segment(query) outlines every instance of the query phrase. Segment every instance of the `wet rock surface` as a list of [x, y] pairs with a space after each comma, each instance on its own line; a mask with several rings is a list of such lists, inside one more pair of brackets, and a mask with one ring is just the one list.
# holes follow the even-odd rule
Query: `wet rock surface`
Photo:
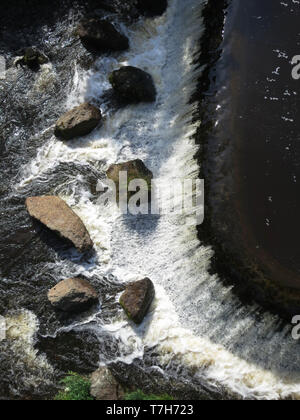
[[77, 372], [84, 375], [93, 373], [97, 368], [99, 364], [99, 354], [101, 350], [98, 339], [93, 333], [85, 331], [70, 331], [66, 332], [62, 331], [54, 337], [43, 336], [39, 336], [39, 340], [37, 347], [39, 351], [47, 355], [47, 359], [58, 372], [62, 372], [60, 376], [64, 377], [69, 371]]
[[147, 278], [139, 281], [131, 284], [127, 287], [120, 299], [120, 304], [123, 308], [129, 318], [137, 324], [141, 324], [148, 312], [155, 296], [155, 291], [154, 286], [151, 280]]
[[40, 197], [31, 197], [26, 199], [26, 206], [27, 210], [32, 217], [40, 222], [52, 231], [56, 233], [61, 237], [71, 242], [81, 253], [89, 250], [93, 247], [93, 243], [87, 230], [82, 221], [64, 201], [58, 197], [52, 196], [42, 196]]
[[156, 98], [156, 90], [152, 76], [148, 73], [138, 68], [130, 66], [126, 66], [115, 71], [109, 76], [109, 80], [113, 88], [119, 97], [126, 102], [130, 103], [147, 102], [154, 102]]
[[48, 292], [48, 298], [52, 306], [56, 309], [60, 310], [64, 312], [80, 312], [88, 309], [92, 306], [97, 303], [98, 299], [98, 295], [95, 289], [85, 280], [78, 278], [68, 279], [64, 280], [59, 283], [53, 288]]
[[83, 104], [74, 108], [66, 113], [57, 121], [55, 129], [55, 135], [59, 138], [66, 140], [70, 140], [78, 137], [87, 135], [96, 128], [102, 119], [102, 115], [100, 110], [94, 106], [88, 103]]
[[129, 48], [129, 41], [127, 37], [119, 32], [112, 23], [105, 19], [95, 17], [93, 18], [86, 18], [81, 21], [76, 31], [82, 42], [87, 48], [93, 48], [99, 51], [104, 51], [108, 50], [117, 51], [121, 51], [125, 50]]
[[128, 180], [135, 179], [146, 179], [147, 183], [151, 184], [151, 179], [153, 178], [153, 174], [145, 165], [141, 159], [134, 160], [122, 163], [116, 164], [111, 165], [109, 169], [107, 170], [107, 174], [108, 178], [112, 180], [117, 184], [119, 183], [119, 176], [120, 172], [126, 172], [128, 176]]
[[91, 394], [97, 401], [104, 400], [122, 400], [124, 396], [124, 391], [121, 385], [117, 381], [114, 377], [109, 369], [105, 367], [101, 367], [91, 375]]
[[[151, 189], [151, 182], [153, 178], [153, 174], [145, 165], [141, 160], [137, 159], [132, 161], [116, 164], [110, 166], [106, 173], [108, 178], [114, 182], [116, 187], [117, 194], [117, 198], [119, 198], [120, 190], [120, 172], [125, 172], [127, 175], [127, 190], [129, 185], [132, 180], [142, 180], [146, 181], [147, 185], [147, 189], [149, 194], [146, 196], [150, 195]], [[128, 198], [129, 198], [136, 193], [128, 191]]]

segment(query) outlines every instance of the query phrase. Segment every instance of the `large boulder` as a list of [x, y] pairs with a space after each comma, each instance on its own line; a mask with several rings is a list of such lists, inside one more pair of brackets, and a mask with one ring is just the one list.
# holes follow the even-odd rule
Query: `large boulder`
[[122, 387], [116, 380], [108, 368], [104, 367], [101, 367], [91, 375], [91, 394], [95, 399], [99, 401], [104, 400], [108, 401], [117, 400], [122, 400], [125, 394]]
[[149, 102], [154, 102], [156, 99], [156, 89], [151, 75], [144, 71], [138, 68], [130, 66], [125, 66], [115, 71], [110, 74], [109, 80], [113, 88], [120, 98], [128, 103]]
[[168, 6], [168, 0], [137, 0], [137, 7], [140, 12], [153, 16], [160, 15], [164, 13]]
[[101, 19], [97, 17], [92, 18], [87, 18], [82, 20], [77, 28], [77, 32], [82, 42], [87, 48], [91, 48], [96, 49], [101, 51], [106, 50], [120, 51], [125, 50], [129, 48], [129, 41], [127, 37], [119, 32], [112, 23], [104, 19]]
[[49, 58], [42, 52], [35, 47], [34, 46], [21, 50], [20, 53], [24, 56], [20, 59], [19, 59], [15, 62], [16, 66], [21, 65], [21, 66], [26, 65], [31, 69], [34, 70], [38, 70], [41, 65], [46, 64], [49, 62]]
[[93, 243], [85, 226], [81, 220], [63, 200], [55, 196], [41, 196], [39, 197], [31, 197], [26, 199], [26, 206], [29, 213], [32, 217], [40, 222], [63, 238], [71, 242], [81, 253], [89, 250], [93, 247]]
[[155, 296], [155, 291], [154, 286], [151, 280], [147, 278], [130, 284], [129, 284], [125, 291], [122, 295], [120, 299], [120, 304], [123, 308], [129, 318], [137, 324], [141, 323], [148, 312], [150, 308], [152, 302]]
[[68, 279], [60, 282], [48, 292], [48, 298], [52, 306], [56, 309], [66, 312], [77, 313], [89, 309], [90, 307], [98, 302], [98, 295], [94, 288], [86, 281], [77, 277], [72, 279]]
[[87, 103], [81, 105], [74, 108], [66, 113], [57, 121], [55, 129], [55, 135], [59, 138], [66, 140], [70, 140], [77, 137], [84, 136], [88, 134], [95, 129], [102, 119], [102, 115], [100, 110], [96, 107]]
[[[138, 159], [118, 164], [114, 164], [110, 166], [106, 173], [108, 178], [114, 182], [116, 186], [117, 196], [117, 200], [119, 197], [119, 190], [120, 186], [119, 181], [120, 172], [127, 172], [127, 191], [128, 191], [128, 187], [131, 181], [137, 179], [142, 179], [146, 181], [148, 188], [148, 192], [151, 193], [151, 182], [153, 178], [153, 174], [145, 165], [142, 160]], [[128, 200], [134, 194], [136, 192], [128, 192]]]

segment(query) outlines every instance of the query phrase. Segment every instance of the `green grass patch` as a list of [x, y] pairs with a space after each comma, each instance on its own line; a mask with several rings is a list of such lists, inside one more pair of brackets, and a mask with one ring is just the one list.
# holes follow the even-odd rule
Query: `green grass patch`
[[91, 383], [87, 378], [73, 372], [69, 372], [67, 376], [60, 383], [64, 386], [64, 390], [58, 393], [54, 400], [64, 401], [91, 400], [94, 398], [90, 394]]

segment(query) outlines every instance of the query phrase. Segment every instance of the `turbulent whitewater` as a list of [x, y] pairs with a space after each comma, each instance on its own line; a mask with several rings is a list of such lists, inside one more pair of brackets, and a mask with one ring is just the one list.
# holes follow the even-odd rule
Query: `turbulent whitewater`
[[[51, 332], [52, 336], [71, 329], [93, 331], [101, 340], [110, 335], [118, 347], [101, 356], [101, 363], [109, 364], [118, 361], [128, 364], [143, 358], [148, 348], [155, 348], [157, 355], [145, 369], [157, 369], [174, 376], [181, 375], [184, 380], [199, 386], [199, 393], [202, 384], [213, 392], [245, 398], [274, 399], [300, 396], [299, 345], [292, 339], [289, 327], [282, 327], [279, 318], [267, 313], [257, 316], [257, 306], [245, 307], [222, 282], [219, 278], [208, 273], [212, 250], [202, 245], [197, 236], [196, 222], [191, 215], [138, 216], [122, 216], [114, 205], [100, 206], [82, 180], [79, 172], [77, 177], [61, 185], [56, 191], [84, 221], [95, 245], [96, 257], [84, 262], [75, 250], [69, 255], [70, 263], [60, 260], [46, 268], [53, 270], [58, 281], [65, 277], [81, 275], [91, 278], [107, 279], [116, 284], [148, 277], [156, 284], [156, 298], [150, 313], [141, 327], [134, 327], [118, 309], [109, 319], [101, 307], [87, 319], [78, 319], [75, 323]], [[121, 65], [133, 65], [148, 71], [154, 78], [158, 94], [156, 103], [130, 106], [120, 109], [111, 109], [105, 99], [100, 103], [105, 119], [104, 125], [85, 138], [80, 138], [71, 144], [61, 142], [53, 136], [40, 148], [36, 157], [23, 166], [14, 193], [24, 194], [34, 185], [47, 183], [49, 174], [58, 171], [62, 164], [75, 163], [79, 167], [87, 167], [104, 179], [105, 170], [112, 164], [137, 158], [142, 159], [156, 178], [160, 178], [167, 187], [175, 178], [196, 179], [199, 173], [194, 136], [199, 123], [193, 122], [197, 104], [189, 103], [202, 70], [197, 60], [199, 49], [199, 39], [204, 29], [201, 16], [205, 2], [197, 0], [171, 0], [165, 16], [139, 21], [128, 29], [124, 24], [120, 24], [130, 39], [130, 51], [118, 56], [104, 56], [98, 59], [94, 68], [90, 70], [76, 68], [66, 96], [65, 111], [87, 100], [97, 104], [109, 89], [108, 74]], [[44, 69], [37, 84], [55, 83], [56, 74], [49, 63]], [[46, 366], [51, 370], [44, 359], [39, 357], [36, 362], [43, 372]], [[38, 329], [37, 320], [32, 316], [32, 321]]]

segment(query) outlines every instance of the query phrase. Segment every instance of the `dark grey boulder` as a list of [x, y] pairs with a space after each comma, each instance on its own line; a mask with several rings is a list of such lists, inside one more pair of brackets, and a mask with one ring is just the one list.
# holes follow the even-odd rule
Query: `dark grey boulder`
[[77, 32], [82, 42], [88, 49], [90, 48], [95, 49], [100, 51], [107, 50], [117, 51], [121, 51], [125, 50], [129, 48], [129, 41], [127, 37], [119, 32], [112, 23], [104, 19], [96, 17], [92, 18], [87, 18], [82, 20], [77, 28]]
[[109, 77], [109, 80], [113, 88], [120, 98], [125, 101], [129, 103], [148, 102], [154, 102], [156, 99], [156, 90], [152, 76], [146, 72], [138, 68], [130, 66], [125, 66], [111, 73]]

